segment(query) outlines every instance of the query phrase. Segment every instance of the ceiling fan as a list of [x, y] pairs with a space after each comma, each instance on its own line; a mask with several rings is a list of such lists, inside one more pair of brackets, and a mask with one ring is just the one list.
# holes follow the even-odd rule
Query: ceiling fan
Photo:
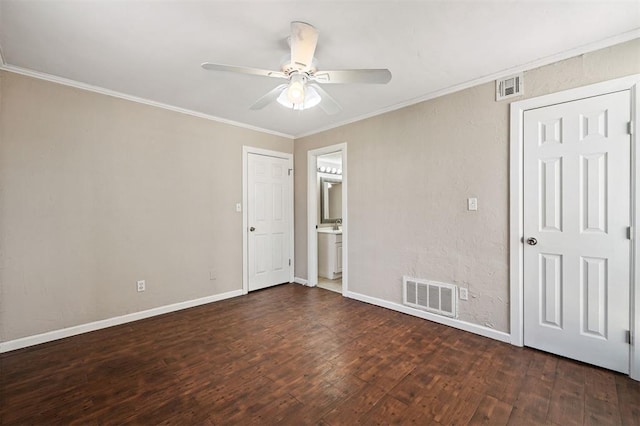
[[336, 114], [343, 109], [319, 84], [346, 84], [350, 83], [385, 84], [391, 80], [391, 72], [387, 69], [360, 69], [325, 71], [320, 71], [316, 68], [314, 55], [318, 39], [318, 32], [316, 28], [305, 22], [293, 21], [291, 25], [291, 34], [289, 40], [291, 54], [279, 71], [261, 69], [204, 62], [201, 66], [207, 70], [224, 71], [283, 79], [289, 81], [276, 87], [260, 98], [249, 109], [258, 110], [275, 101], [286, 107], [296, 110], [302, 110], [311, 108], [317, 105], [327, 114]]

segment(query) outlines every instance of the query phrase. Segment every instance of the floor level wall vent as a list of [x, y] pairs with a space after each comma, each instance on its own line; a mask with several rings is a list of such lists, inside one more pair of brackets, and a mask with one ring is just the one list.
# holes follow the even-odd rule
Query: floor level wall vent
[[408, 306], [424, 310], [445, 316], [457, 318], [457, 286], [450, 284], [403, 276], [403, 303]]

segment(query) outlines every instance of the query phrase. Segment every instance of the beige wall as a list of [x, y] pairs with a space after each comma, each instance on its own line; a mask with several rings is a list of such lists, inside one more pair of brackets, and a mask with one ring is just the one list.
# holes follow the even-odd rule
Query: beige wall
[[[235, 203], [242, 201], [242, 146], [246, 145], [292, 153], [292, 140], [5, 72], [0, 72], [0, 340], [4, 341], [242, 288], [242, 215], [235, 212]], [[147, 292], [136, 293], [135, 282], [146, 279]], [[218, 279], [210, 281], [209, 270], [215, 270]]]
[[[235, 212], [235, 203], [241, 201], [242, 144], [291, 153], [295, 149], [295, 207], [296, 277], [306, 278], [306, 151], [342, 142], [348, 143], [349, 197], [349, 286], [352, 291], [394, 302], [401, 302], [401, 276], [405, 274], [469, 286], [470, 302], [461, 302], [461, 319], [508, 332], [508, 102], [495, 103], [493, 82], [295, 141], [5, 72], [0, 72], [0, 340], [5, 341], [196, 298], [242, 289], [242, 215]], [[525, 96], [531, 97], [640, 72], [640, 41], [636, 40], [525, 73]], [[479, 197], [479, 212], [466, 212], [466, 197]], [[146, 293], [135, 292], [135, 280], [146, 279]], [[217, 280], [209, 280], [209, 270], [215, 271]]]
[[[508, 285], [509, 101], [495, 102], [494, 83], [492, 82], [295, 141], [295, 209], [296, 277], [307, 278], [306, 203], [307, 152], [312, 149], [344, 142], [348, 144], [348, 228], [349, 290], [388, 301], [402, 303], [401, 276], [406, 275], [457, 284], [469, 287], [470, 301], [460, 301], [460, 319], [508, 332], [509, 289]], [[525, 97], [533, 97], [640, 72], [640, 39], [529, 71], [524, 74]], [[478, 197], [479, 210], [473, 213], [466, 210], [467, 197]]]

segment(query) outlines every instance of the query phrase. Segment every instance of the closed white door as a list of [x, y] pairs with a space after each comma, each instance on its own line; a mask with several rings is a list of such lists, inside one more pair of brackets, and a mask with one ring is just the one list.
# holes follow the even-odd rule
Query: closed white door
[[251, 291], [287, 282], [290, 280], [290, 205], [290, 178], [288, 174], [288, 160], [264, 155], [248, 154], [247, 162], [248, 166], [248, 228], [248, 290]]
[[630, 267], [630, 241], [628, 237], [630, 222], [630, 135], [628, 129], [630, 118], [630, 92], [624, 91], [527, 111], [524, 116], [524, 344], [528, 346], [625, 373], [629, 371], [629, 347], [626, 334], [629, 329]]

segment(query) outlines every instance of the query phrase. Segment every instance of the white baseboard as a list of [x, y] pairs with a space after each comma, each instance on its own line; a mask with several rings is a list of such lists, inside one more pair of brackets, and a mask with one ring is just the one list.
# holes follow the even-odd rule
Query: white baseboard
[[0, 353], [7, 352], [64, 338], [101, 329], [110, 327], [176, 311], [235, 297], [242, 295], [242, 290], [236, 290], [228, 292], [196, 299], [172, 304], [124, 315], [101, 320], [57, 330], [4, 342], [0, 342]]
[[438, 323], [462, 330], [486, 337], [506, 343], [510, 343], [510, 334], [479, 325], [452, 318], [445, 317], [396, 303], [350, 291], [346, 291], [344, 296], [350, 298], [403, 313], [432, 321]]
[[[235, 297], [242, 295], [242, 289], [168, 305], [98, 321], [8, 341], [0, 343], [0, 353], [7, 352], [80, 334], [127, 323], [171, 312]], [[510, 334], [475, 324], [451, 318], [444, 317], [396, 303], [350, 291], [346, 291], [344, 296], [357, 300], [418, 317], [507, 343], [510, 343]], [[294, 282], [306, 286], [309, 281], [295, 276]]]
[[307, 286], [308, 285], [308, 281], [305, 279], [300, 278], [298, 277], [294, 277], [294, 282], [299, 284]]

